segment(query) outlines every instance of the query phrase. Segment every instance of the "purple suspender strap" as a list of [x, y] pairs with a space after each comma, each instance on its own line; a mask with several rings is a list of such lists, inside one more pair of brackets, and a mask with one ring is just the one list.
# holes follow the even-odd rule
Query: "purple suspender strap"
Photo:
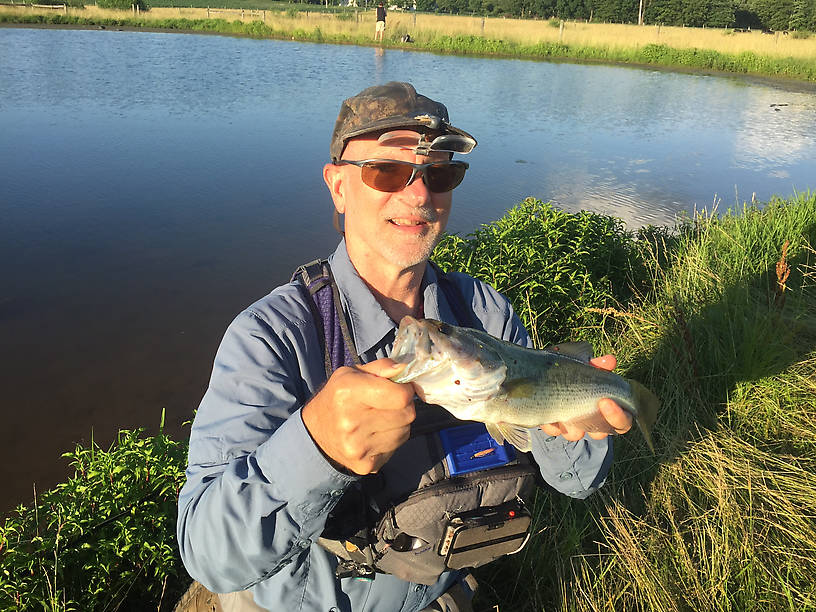
[[[344, 312], [337, 287], [327, 260], [319, 259], [299, 267], [292, 276], [292, 280], [300, 280], [300, 285], [308, 295], [307, 302], [318, 330], [318, 336], [323, 338], [323, 347], [324, 363], [327, 379], [334, 370], [342, 366], [360, 365], [362, 361], [353, 349], [354, 345], [349, 325]], [[466, 305], [462, 295], [439, 267], [431, 263], [437, 273], [439, 285], [453, 311], [458, 324], [477, 329], [483, 329], [482, 324]]]
[[326, 260], [316, 260], [298, 268], [293, 275], [292, 280], [300, 280], [302, 286], [309, 296], [307, 302], [318, 329], [318, 335], [323, 337], [323, 347], [324, 363], [327, 379], [334, 370], [342, 366], [360, 365], [362, 363], [358, 355], [352, 350], [354, 345], [338, 291], [332, 275], [330, 266]]

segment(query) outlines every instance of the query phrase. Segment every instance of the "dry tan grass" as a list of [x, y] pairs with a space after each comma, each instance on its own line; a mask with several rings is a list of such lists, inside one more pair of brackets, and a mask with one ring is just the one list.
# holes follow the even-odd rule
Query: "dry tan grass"
[[[393, 11], [389, 16], [387, 33], [395, 37], [401, 32], [409, 32], [417, 40], [443, 35], [469, 35], [527, 44], [558, 41], [571, 45], [589, 47], [630, 48], [653, 44], [661, 44], [680, 49], [693, 48], [714, 50], [722, 53], [737, 54], [747, 51], [760, 55], [776, 57], [790, 57], [816, 60], [816, 38], [797, 39], [781, 34], [768, 35], [758, 31], [728, 34], [723, 29], [644, 26], [613, 24], [590, 24], [582, 22], [564, 22], [563, 28], [551, 26], [549, 21], [402, 13]], [[338, 19], [335, 15], [313, 12], [301, 12], [295, 18], [278, 11], [245, 11], [237, 10], [210, 10], [203, 8], [154, 8], [140, 17], [157, 19], [174, 18], [203, 19], [207, 17], [247, 21], [259, 20], [278, 30], [300, 29], [310, 31], [317, 27], [328, 35], [345, 35], [352, 38], [373, 36], [374, 11], [361, 11], [351, 20]], [[67, 9], [68, 14], [89, 17], [125, 17], [133, 14], [129, 11], [106, 10], [90, 5], [83, 9]], [[37, 9], [0, 6], [0, 12], [49, 13], [54, 9]]]

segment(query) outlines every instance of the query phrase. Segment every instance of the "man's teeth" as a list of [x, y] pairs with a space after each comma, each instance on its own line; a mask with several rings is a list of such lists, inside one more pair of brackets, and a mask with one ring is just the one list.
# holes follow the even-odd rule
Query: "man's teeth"
[[417, 220], [417, 221], [405, 219], [391, 219], [390, 221], [394, 224], [400, 226], [414, 226], [423, 224], [425, 222]]

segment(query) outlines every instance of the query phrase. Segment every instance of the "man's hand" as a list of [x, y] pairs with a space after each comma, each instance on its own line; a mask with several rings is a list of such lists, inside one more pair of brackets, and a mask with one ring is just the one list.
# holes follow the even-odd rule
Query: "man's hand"
[[[599, 411], [613, 429], [619, 434], [627, 433], [632, 425], [632, 416], [615, 402], [608, 398], [603, 398], [598, 401]], [[587, 432], [573, 425], [557, 422], [539, 426], [543, 431], [552, 436], [562, 435], [566, 440], [575, 441], [582, 439]], [[612, 354], [590, 359], [590, 364], [601, 369], [612, 371], [617, 365], [616, 359]], [[602, 439], [608, 436], [608, 433], [598, 432], [588, 432], [589, 436], [594, 439]]]
[[341, 367], [334, 372], [325, 385], [302, 409], [303, 421], [312, 438], [325, 455], [336, 465], [362, 475], [376, 472], [409, 437], [411, 424], [416, 416], [413, 401], [415, 393], [413, 385], [395, 383], [387, 378], [399, 372], [404, 366], [384, 357], [359, 367]]

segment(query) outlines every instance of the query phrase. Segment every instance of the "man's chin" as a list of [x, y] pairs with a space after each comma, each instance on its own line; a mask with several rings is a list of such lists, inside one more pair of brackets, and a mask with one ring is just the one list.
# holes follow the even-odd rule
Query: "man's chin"
[[404, 269], [410, 268], [423, 263], [427, 261], [433, 251], [435, 242], [430, 245], [417, 246], [413, 249], [383, 248], [383, 257], [393, 264]]

